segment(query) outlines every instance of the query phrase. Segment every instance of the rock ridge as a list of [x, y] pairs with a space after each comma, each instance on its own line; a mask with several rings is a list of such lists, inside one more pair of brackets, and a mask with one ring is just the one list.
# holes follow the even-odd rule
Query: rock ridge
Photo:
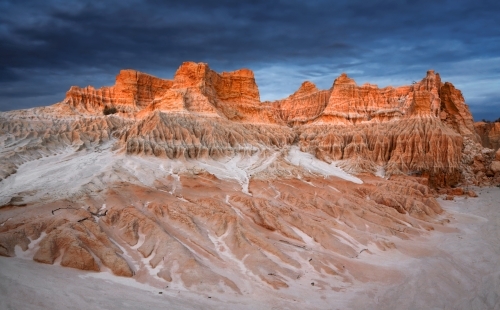
[[[456, 185], [463, 179], [464, 164], [480, 152], [478, 147], [464, 148], [465, 138], [474, 145], [482, 141], [475, 129], [472, 116], [460, 91], [450, 83], [442, 83], [439, 74], [430, 69], [422, 80], [408, 86], [380, 88], [369, 83], [359, 86], [345, 72], [335, 79], [330, 89], [321, 90], [309, 81], [304, 82], [295, 93], [284, 99], [271, 102], [261, 102], [258, 88], [253, 72], [247, 68], [218, 74], [205, 63], [183, 62], [170, 81], [132, 70], [122, 70], [117, 76], [115, 85], [98, 89], [71, 87], [62, 103], [43, 109], [42, 117], [33, 111], [5, 115], [0, 129], [13, 134], [12, 141], [34, 135], [28, 142], [30, 152], [36, 159], [40, 154], [37, 147], [50, 141], [55, 148], [78, 144], [77, 148], [86, 148], [104, 141], [114, 141], [114, 148], [127, 153], [174, 158], [218, 158], [240, 154], [247, 154], [266, 149], [286, 149], [294, 145], [328, 163], [336, 162], [345, 169], [353, 173], [384, 171], [387, 175], [402, 174], [422, 175], [429, 178], [429, 184], [436, 187]], [[2, 178], [12, 174], [24, 159], [15, 152], [3, 163]], [[43, 133], [35, 130], [28, 123], [38, 119], [51, 129]], [[104, 109], [114, 109], [115, 115], [103, 116]], [[41, 121], [41, 117], [55, 118], [59, 121]], [[41, 143], [37, 136], [44, 136]]]

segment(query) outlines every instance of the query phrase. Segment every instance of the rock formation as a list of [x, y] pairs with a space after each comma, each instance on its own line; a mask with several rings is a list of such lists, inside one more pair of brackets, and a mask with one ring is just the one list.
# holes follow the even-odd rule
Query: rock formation
[[476, 122], [474, 125], [475, 131], [478, 135], [483, 146], [497, 151], [500, 147], [500, 122]]
[[88, 112], [102, 111], [105, 106], [116, 107], [119, 111], [128, 112], [134, 112], [139, 111], [159, 98], [163, 97], [172, 86], [172, 82], [168, 80], [164, 80], [150, 75], [132, 70], [123, 70], [116, 76], [116, 84], [111, 87], [105, 87], [96, 90], [91, 86], [84, 88], [74, 86], [67, 92], [65, 102], [72, 107], [79, 111], [90, 111]]
[[440, 118], [443, 122], [461, 135], [470, 139], [476, 142], [480, 142], [480, 138], [476, 132], [472, 116], [466, 104], [461, 91], [456, 89], [451, 83], [447, 82], [440, 88], [441, 106]]
[[274, 114], [276, 118], [285, 122], [290, 125], [298, 125], [310, 122], [316, 119], [324, 110], [328, 102], [332, 90], [319, 90], [312, 82], [305, 81], [296, 92], [285, 99], [274, 102], [266, 102], [266, 104], [274, 110]]
[[499, 173], [500, 171], [500, 150], [499, 148], [495, 154], [495, 157], [491, 165], [491, 170], [495, 173]]
[[356, 271], [361, 266], [354, 260], [373, 245], [382, 251], [394, 248], [389, 236], [408, 239], [442, 226], [443, 222], [435, 216], [443, 212], [434, 198], [439, 187], [444, 195], [475, 194], [469, 191], [450, 190], [449, 186], [492, 183], [500, 172], [500, 154], [483, 148], [478, 142], [495, 141], [493, 129], [475, 130], [471, 115], [461, 93], [431, 70], [422, 80], [409, 86], [380, 88], [369, 84], [359, 86], [345, 74], [338, 77], [330, 89], [320, 90], [310, 82], [304, 82], [295, 93], [284, 99], [271, 102], [261, 102], [253, 73], [247, 69], [221, 74], [212, 71], [205, 63], [182, 63], [171, 81], [130, 70], [120, 71], [113, 86], [99, 89], [71, 87], [63, 101], [52, 106], [0, 113], [0, 256], [27, 256], [39, 262], [95, 271], [109, 270], [116, 275], [129, 276], [155, 284], [171, 283], [199, 291], [224, 290], [240, 293], [256, 282], [277, 289], [314, 281], [318, 287], [335, 289], [333, 282], [351, 283], [356, 280], [364, 281], [371, 276]]
[[[135, 73], [137, 84], [130, 80], [131, 71], [123, 71], [118, 75], [116, 86], [93, 91], [99, 94], [114, 94], [101, 96], [90, 105], [72, 88], [63, 102], [81, 111], [92, 107], [89, 113], [101, 109], [103, 105], [116, 106], [119, 111], [129, 111], [143, 119], [130, 127], [120, 131], [120, 139], [128, 152], [161, 155], [171, 158], [185, 154], [187, 158], [209, 155], [227, 154], [259, 145], [283, 147], [298, 139], [300, 148], [328, 162], [342, 160], [345, 167], [350, 167], [357, 172], [385, 169], [388, 174], [400, 173], [425, 175], [431, 178], [431, 186], [444, 186], [456, 184], [460, 181], [460, 162], [463, 136], [479, 143], [479, 137], [475, 132], [471, 115], [460, 91], [455, 89], [451, 83], [442, 83], [439, 75], [430, 70], [423, 80], [410, 86], [380, 89], [375, 85], [366, 84], [359, 86], [345, 74], [336, 79], [330, 90], [319, 90], [311, 82], [304, 82], [298, 90], [288, 98], [272, 102], [261, 103], [253, 74], [250, 70], [244, 69], [228, 73], [217, 74], [205, 64], [184, 63], [177, 71], [172, 81], [157, 79], [144, 74]], [[208, 122], [210, 128], [221, 128], [221, 132], [210, 136], [210, 143], [200, 125]], [[122, 97], [130, 98], [127, 103], [130, 108], [126, 109]], [[217, 120], [207, 120], [198, 116], [213, 116]], [[183, 113], [187, 116], [172, 117], [173, 113]], [[169, 119], [178, 125], [171, 127]]]

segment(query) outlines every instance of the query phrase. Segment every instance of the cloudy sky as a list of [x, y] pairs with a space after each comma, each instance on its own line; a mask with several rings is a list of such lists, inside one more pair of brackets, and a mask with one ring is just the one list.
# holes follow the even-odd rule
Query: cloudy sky
[[71, 85], [99, 87], [112, 84], [119, 69], [131, 68], [165, 78], [172, 78], [175, 71], [183, 61], [207, 62], [215, 71], [230, 71], [245, 67], [255, 72], [262, 100], [271, 100], [285, 97], [297, 89], [304, 80], [312, 81], [325, 90], [341, 72], [345, 72], [360, 84], [370, 82], [380, 86], [409, 84], [424, 77], [429, 68], [440, 73], [443, 80], [452, 82], [462, 91], [476, 119], [497, 119], [500, 115], [500, 0], [373, 0], [289, 1], [257, 0], [251, 1], [223, 0], [219, 1], [203, 0], [164, 1], [158, 0], [75, 1], [65, 0], [0, 0], [0, 111], [46, 105], [61, 101]]

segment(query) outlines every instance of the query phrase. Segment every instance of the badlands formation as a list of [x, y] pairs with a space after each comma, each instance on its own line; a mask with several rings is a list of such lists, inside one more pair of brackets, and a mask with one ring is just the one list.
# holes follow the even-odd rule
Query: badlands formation
[[[340, 75], [328, 90], [320, 90], [312, 82], [304, 82], [295, 93], [284, 99], [272, 102], [261, 102], [252, 71], [245, 69], [220, 74], [213, 71], [205, 63], [182, 63], [172, 80], [165, 80], [132, 70], [121, 70], [113, 87], [71, 87], [64, 100], [52, 106], [0, 113], [0, 256], [28, 258], [38, 262], [132, 278], [156, 288], [217, 296], [275, 296], [295, 302], [297, 308], [315, 307], [297, 296], [327, 298], [329, 292], [344, 292], [359, 283], [397, 283], [403, 276], [384, 264], [374, 264], [378, 257], [418, 256], [409, 244], [433, 233], [452, 231], [449, 215], [435, 199], [475, 199], [471, 186], [497, 185], [500, 180], [500, 128], [496, 124], [476, 125], [460, 91], [431, 70], [422, 80], [409, 86], [380, 88], [371, 84], [359, 85], [345, 74]], [[492, 305], [500, 308], [498, 298]]]

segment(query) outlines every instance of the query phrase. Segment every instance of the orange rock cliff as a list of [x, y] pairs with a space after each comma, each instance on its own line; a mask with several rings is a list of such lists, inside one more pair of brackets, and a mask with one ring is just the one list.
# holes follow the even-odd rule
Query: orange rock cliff
[[[313, 83], [306, 81], [289, 97], [271, 102], [261, 102], [258, 88], [252, 70], [244, 69], [219, 74], [203, 63], [184, 62], [170, 81], [132, 70], [122, 70], [117, 76], [115, 85], [96, 89], [90, 86], [83, 88], [71, 87], [63, 101], [49, 107], [3, 114], [2, 130], [6, 132], [16, 131], [19, 135], [42, 136], [53, 145], [69, 144], [84, 148], [110, 140], [114, 141], [114, 148], [130, 153], [172, 158], [216, 158], [240, 154], [252, 154], [259, 150], [287, 149], [293, 145], [327, 163], [336, 162], [338, 166], [351, 173], [381, 173], [387, 176], [402, 174], [424, 176], [432, 187], [452, 186], [466, 180], [469, 184], [488, 184], [496, 174], [488, 168], [494, 157], [493, 152], [483, 152], [481, 142], [494, 141], [494, 130], [489, 130], [493, 139], [480, 134], [461, 92], [450, 83], [443, 83], [439, 75], [430, 69], [421, 81], [408, 86], [379, 88], [371, 84], [359, 85], [345, 74], [341, 74], [328, 90], [320, 90]], [[49, 114], [59, 119], [68, 116], [71, 122], [62, 126], [48, 125], [48, 131], [40, 132], [23, 126], [24, 119], [47, 118]], [[15, 152], [9, 159], [2, 159], [0, 177], [4, 178], [16, 171], [17, 167], [26, 161]], [[104, 109], [112, 109], [113, 115], [103, 115]], [[33, 139], [32, 144], [43, 143]]]
[[165, 80], [131, 70], [122, 70], [117, 76], [115, 86], [96, 89], [90, 86], [85, 88], [73, 87], [68, 91], [64, 102], [80, 112], [94, 112], [107, 106], [114, 107], [123, 112], [153, 111], [198, 113], [222, 117], [229, 120], [241, 122], [296, 125], [312, 123], [355, 124], [362, 122], [380, 122], [396, 119], [416, 117], [432, 117], [441, 119], [463, 135], [469, 135], [476, 140], [472, 117], [460, 91], [456, 89], [449, 83], [442, 83], [439, 75], [430, 70], [423, 80], [410, 86], [379, 88], [375, 85], [367, 84], [359, 86], [345, 74], [340, 75], [329, 90], [320, 90], [311, 82], [305, 81], [296, 92], [287, 98], [273, 102], [261, 102], [257, 85], [252, 70], [245, 69], [219, 74], [210, 69], [207, 64], [186, 62], [176, 72], [173, 80]]
[[[467, 138], [473, 143], [480, 142], [480, 137], [476, 134], [472, 117], [460, 91], [450, 83], [442, 83], [439, 75], [430, 69], [421, 81], [408, 86], [379, 88], [371, 84], [359, 85], [345, 74], [340, 75], [329, 90], [320, 90], [312, 82], [304, 82], [296, 92], [287, 98], [271, 102], [260, 102], [259, 91], [252, 71], [245, 69], [219, 74], [210, 69], [207, 64], [187, 62], [181, 65], [172, 80], [164, 80], [131, 70], [124, 70], [119, 73], [114, 86], [97, 89], [72, 87], [63, 102], [71, 107], [74, 111], [85, 115], [99, 113], [107, 106], [116, 108], [122, 116], [139, 117], [139, 122], [171, 123], [173, 116], [181, 113], [184, 118], [197, 118], [204, 121], [209, 117], [218, 119], [210, 122], [229, 123], [228, 128], [246, 126], [259, 126], [263, 128], [272, 125], [280, 125], [279, 130], [274, 129], [273, 137], [261, 137], [260, 142], [282, 145], [297, 142], [300, 148], [327, 162], [345, 160], [344, 168], [353, 172], [375, 172], [377, 165], [390, 174], [406, 173], [428, 176], [432, 185], [443, 186], [457, 184], [462, 177], [461, 168], [463, 139]], [[132, 130], [132, 135], [124, 133], [120, 137], [127, 146], [127, 152], [172, 156], [190, 156], [225, 154], [233, 152], [236, 145], [243, 147], [246, 141], [245, 135], [224, 133], [220, 136], [214, 135], [212, 143], [224, 146], [217, 151], [216, 146], [192, 143], [200, 138], [196, 133], [185, 127], [191, 137], [187, 145], [179, 146], [169, 140], [158, 141], [158, 135], [147, 129], [157, 132], [160, 128], [141, 125], [132, 125], [142, 131]]]

